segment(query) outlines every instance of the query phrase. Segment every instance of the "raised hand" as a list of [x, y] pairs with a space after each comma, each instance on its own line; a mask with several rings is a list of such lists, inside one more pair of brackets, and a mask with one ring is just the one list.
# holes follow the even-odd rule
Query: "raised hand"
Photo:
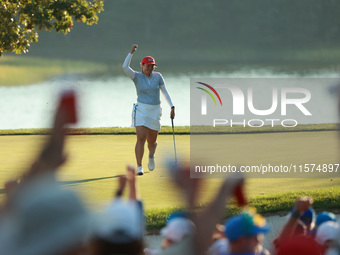
[[137, 50], [138, 46], [137, 44], [133, 44], [130, 52], [132, 54]]

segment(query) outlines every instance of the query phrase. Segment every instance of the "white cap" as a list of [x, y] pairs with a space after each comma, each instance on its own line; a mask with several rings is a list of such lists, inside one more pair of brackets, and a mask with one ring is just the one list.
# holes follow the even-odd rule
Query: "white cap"
[[174, 242], [178, 242], [182, 240], [183, 240], [183, 238], [190, 235], [194, 233], [195, 229], [195, 224], [190, 220], [186, 218], [178, 217], [169, 221], [165, 227], [161, 229], [161, 232], [160, 232], [162, 236], [171, 240]]
[[207, 254], [210, 255], [225, 254], [225, 253], [229, 248], [229, 242], [227, 238], [221, 238], [217, 240], [209, 247]]
[[113, 202], [101, 216], [100, 218], [99, 225], [97, 229], [96, 234], [100, 237], [108, 241], [116, 243], [126, 243], [134, 240], [141, 239], [141, 234], [143, 231], [143, 226], [144, 226], [142, 213], [141, 208], [139, 208], [138, 202], [129, 200], [130, 201], [125, 202], [120, 199], [113, 200]]
[[336, 236], [339, 230], [339, 224], [336, 222], [330, 221], [328, 221], [323, 223], [318, 227], [315, 239], [320, 245], [324, 245], [327, 241], [332, 240], [336, 240]]

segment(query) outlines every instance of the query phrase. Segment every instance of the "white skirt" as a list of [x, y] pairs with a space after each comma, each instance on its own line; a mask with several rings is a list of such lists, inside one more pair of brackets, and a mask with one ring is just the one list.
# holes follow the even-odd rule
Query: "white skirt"
[[162, 112], [160, 105], [155, 105], [145, 104], [138, 102], [137, 103], [133, 105], [132, 116], [132, 127], [140, 126], [144, 126], [148, 128], [153, 130], [160, 131], [161, 129], [160, 120]]

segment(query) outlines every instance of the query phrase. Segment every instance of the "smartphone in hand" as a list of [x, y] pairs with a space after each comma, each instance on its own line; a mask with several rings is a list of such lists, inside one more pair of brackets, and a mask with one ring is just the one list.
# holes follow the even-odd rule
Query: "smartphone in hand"
[[241, 207], [247, 205], [247, 202], [245, 197], [243, 188], [244, 188], [243, 186], [245, 185], [242, 184], [240, 185], [235, 189], [234, 194], [235, 197], [237, 201], [237, 204]]

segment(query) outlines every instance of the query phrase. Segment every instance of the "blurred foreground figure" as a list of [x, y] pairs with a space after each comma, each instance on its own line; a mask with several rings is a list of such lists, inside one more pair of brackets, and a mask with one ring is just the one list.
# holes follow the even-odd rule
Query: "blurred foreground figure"
[[44, 176], [40, 176], [25, 183], [13, 194], [11, 205], [4, 214], [0, 227], [0, 244], [1, 250], [0, 254], [33, 255], [44, 255], [48, 254], [52, 255], [75, 254], [83, 254], [86, 247], [86, 242], [90, 236], [94, 222], [94, 218], [85, 208], [78, 197], [73, 192], [61, 188], [50, 173]]
[[80, 200], [74, 193], [59, 186], [55, 178], [56, 171], [66, 160], [63, 150], [64, 149], [65, 133], [64, 127], [72, 119], [69, 111], [70, 107], [60, 104], [57, 110], [51, 134], [41, 153], [30, 169], [26, 171], [18, 181], [11, 181], [6, 184], [6, 189], [7, 196], [5, 206], [0, 223], [0, 254], [13, 255], [62, 255], [93, 254], [86, 241], [90, 236], [94, 222], [94, 218], [85, 208]]
[[311, 207], [313, 203], [313, 199], [308, 197], [301, 197], [296, 200], [293, 210], [289, 215], [289, 217], [287, 221], [283, 227], [279, 236], [273, 242], [278, 254], [318, 254], [322, 254], [320, 247], [309, 233], [310, 230], [312, 230], [315, 218], [315, 214]]
[[265, 250], [262, 245], [264, 239], [264, 235], [269, 231], [269, 227], [267, 226], [264, 218], [254, 210], [249, 209], [249, 210], [237, 215], [232, 217], [226, 222], [225, 227], [225, 233], [229, 241], [229, 251], [225, 251], [225, 253], [221, 253], [228, 255], [237, 254], [270, 255], [269, 251]]
[[339, 225], [337, 222], [331, 221], [327, 221], [321, 224], [320, 224], [317, 230], [315, 239], [319, 245], [320, 245], [323, 252], [323, 254], [329, 254], [327, 255], [334, 254], [339, 254], [339, 248], [338, 246], [340, 230]]
[[[138, 199], [136, 181], [136, 173], [133, 167], [128, 166], [126, 176], [120, 176], [119, 181], [118, 189], [115, 194], [115, 197], [103, 214], [101, 215], [96, 228], [94, 242], [97, 249], [97, 254], [100, 255], [125, 254], [137, 255], [144, 254], [144, 246], [143, 242], [145, 229], [143, 205], [141, 200]], [[130, 190], [128, 199], [124, 200], [122, 197], [127, 181]]]
[[224, 252], [229, 250], [229, 241], [226, 236], [225, 233], [225, 226], [221, 224], [217, 224], [214, 232], [212, 237], [211, 238], [211, 243], [209, 249], [207, 253], [209, 255], [216, 255], [223, 254]]
[[192, 239], [195, 232], [195, 226], [194, 222], [190, 218], [190, 214], [185, 212], [180, 211], [176, 211], [170, 215], [167, 222], [166, 226], [162, 228], [160, 232], [162, 239], [159, 249], [146, 249], [146, 255], [157, 255], [162, 254], [162, 252], [167, 250], [171, 250], [171, 247], [181, 243], [188, 239]]
[[[225, 212], [225, 204], [227, 200], [235, 196], [235, 192], [244, 182], [243, 176], [237, 175], [232, 175], [223, 181], [215, 196], [211, 200], [206, 207], [195, 213], [195, 206], [198, 199], [201, 186], [200, 184], [205, 180], [202, 179], [190, 178], [190, 166], [178, 166], [174, 165], [169, 169], [170, 176], [181, 192], [183, 197], [186, 199], [187, 212], [192, 216], [188, 217], [192, 220], [196, 227], [194, 233], [188, 235], [178, 242], [174, 242], [169, 246], [161, 251], [161, 255], [170, 254], [184, 254], [188, 255], [192, 254], [197, 255], [206, 255], [211, 244], [211, 238], [216, 230], [216, 226], [222, 219]], [[169, 220], [169, 225], [172, 220]]]
[[162, 244], [161, 245], [163, 249], [166, 249], [172, 245], [172, 244], [180, 242], [186, 238], [194, 234], [195, 230], [195, 225], [190, 219], [183, 217], [176, 217], [171, 219], [170, 219], [165, 227], [161, 229], [161, 235], [163, 238]]

